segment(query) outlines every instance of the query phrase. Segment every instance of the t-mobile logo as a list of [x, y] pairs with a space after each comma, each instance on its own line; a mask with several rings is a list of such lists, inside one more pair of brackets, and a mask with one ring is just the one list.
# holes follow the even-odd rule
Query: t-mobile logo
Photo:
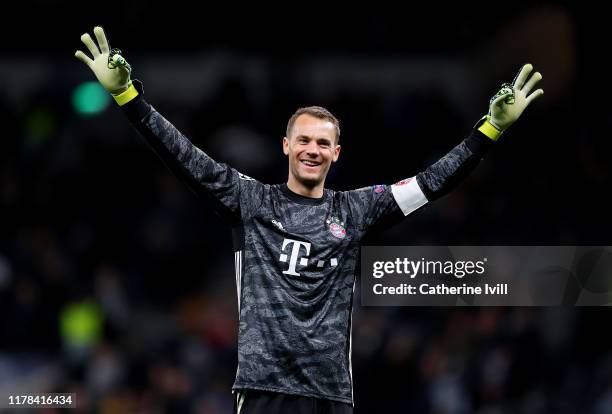
[[[299, 264], [302, 266], [308, 266], [308, 260], [307, 258], [310, 253], [311, 244], [307, 242], [304, 242], [291, 239], [284, 239], [283, 244], [281, 250], [284, 251], [287, 246], [291, 244], [292, 246], [289, 259], [289, 269], [284, 271], [281, 273], [297, 276], [301, 275], [296, 272], [296, 267], [299, 259]], [[305, 257], [299, 258], [300, 249], [303, 245], [306, 251]], [[288, 257], [287, 254], [280, 254], [280, 262], [287, 262]]]

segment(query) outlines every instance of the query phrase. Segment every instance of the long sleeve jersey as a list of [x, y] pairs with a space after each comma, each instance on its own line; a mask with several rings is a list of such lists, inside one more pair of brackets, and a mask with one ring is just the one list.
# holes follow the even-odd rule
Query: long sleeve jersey
[[308, 198], [292, 192], [285, 184], [264, 184], [216, 161], [196, 147], [167, 120], [140, 95], [122, 107], [129, 120], [170, 169], [227, 221], [233, 231], [235, 267], [239, 318], [238, 349], [238, 366], [233, 389], [254, 389], [335, 400], [353, 404], [353, 385], [351, 363], [352, 306], [355, 283], [355, 272], [360, 250], [360, 242], [369, 229], [386, 220], [392, 221], [410, 214], [451, 189], [473, 169], [493, 142], [476, 129], [446, 155], [419, 174], [391, 185], [376, 185], [349, 191], [324, 190], [322, 198]]

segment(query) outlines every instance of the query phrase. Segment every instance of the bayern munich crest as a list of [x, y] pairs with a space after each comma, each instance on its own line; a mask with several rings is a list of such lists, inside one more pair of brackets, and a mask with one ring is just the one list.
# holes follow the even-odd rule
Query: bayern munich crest
[[335, 218], [331, 218], [331, 221], [330, 219], [326, 220], [326, 222], [329, 226], [329, 230], [332, 235], [337, 238], [341, 239], [345, 238], [346, 234], [346, 231], [344, 227], [344, 223], [339, 220], [340, 219]]

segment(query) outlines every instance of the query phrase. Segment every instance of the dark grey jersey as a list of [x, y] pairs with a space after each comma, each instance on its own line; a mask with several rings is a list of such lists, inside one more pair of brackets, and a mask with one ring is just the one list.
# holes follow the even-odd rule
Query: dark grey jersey
[[147, 103], [140, 97], [123, 107], [134, 125], [167, 165], [198, 194], [208, 200], [213, 208], [230, 223], [233, 230], [239, 315], [238, 368], [233, 389], [256, 389], [329, 399], [352, 403], [351, 346], [351, 313], [360, 241], [370, 228], [387, 220], [405, 216], [421, 207], [439, 191], [446, 191], [445, 181], [462, 173], [462, 167], [481, 155], [480, 148], [485, 146], [486, 138], [480, 137], [474, 142], [466, 140], [449, 153], [447, 162], [442, 159], [415, 178], [403, 180], [391, 186], [378, 185], [351, 191], [334, 191], [326, 189], [321, 199], [306, 198], [290, 191], [286, 185], [265, 185], [226, 165], [216, 162], [196, 147]]
[[[258, 198], [251, 214], [242, 216], [242, 222], [235, 233], [243, 246], [237, 253], [237, 279], [240, 315], [238, 369], [234, 388], [252, 388], [332, 399], [348, 402], [352, 402], [352, 384], [350, 358], [351, 309], [360, 241], [369, 226], [384, 216], [399, 213], [399, 208], [390, 191], [384, 187], [370, 187], [355, 191], [341, 192], [325, 190], [321, 199], [306, 198], [291, 192], [286, 185], [263, 185], [254, 181], [241, 184], [257, 187]], [[252, 199], [244, 198], [241, 203], [253, 203]]]

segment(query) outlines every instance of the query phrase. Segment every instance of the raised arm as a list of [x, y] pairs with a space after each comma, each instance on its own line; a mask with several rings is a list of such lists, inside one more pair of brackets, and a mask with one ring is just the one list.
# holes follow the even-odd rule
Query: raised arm
[[74, 55], [91, 69], [101, 84], [113, 97], [133, 125], [162, 160], [176, 176], [198, 195], [206, 199], [219, 214], [231, 222], [240, 216], [239, 208], [240, 204], [239, 199], [240, 183], [245, 177], [226, 165], [218, 163], [191, 143], [183, 134], [144, 100], [142, 86], [139, 81], [130, 79], [131, 67], [121, 55], [121, 51], [117, 49], [110, 49], [106, 35], [101, 27], [94, 27], [94, 33], [99, 44], [97, 46], [88, 33], [82, 34], [81, 39], [92, 55], [93, 59], [79, 50]]
[[519, 118], [527, 106], [535, 99], [543, 94], [543, 89], [538, 89], [530, 94], [531, 90], [543, 78], [540, 73], [536, 72], [530, 77], [533, 68], [532, 64], [526, 64], [521, 69], [512, 84], [504, 83], [498, 93], [490, 100], [489, 113], [479, 121], [468, 137], [439, 160], [416, 176], [419, 186], [429, 201], [440, 197], [449, 192], [471, 172], [485, 153], [507, 128]]
[[428, 203], [444, 195], [453, 189], [470, 174], [487, 151], [509, 126], [513, 124], [532, 101], [543, 94], [543, 90], [539, 89], [530, 94], [533, 88], [542, 77], [537, 71], [530, 77], [533, 66], [528, 64], [523, 66], [512, 84], [503, 84], [501, 89], [490, 101], [488, 114], [477, 123], [466, 139], [465, 139], [439, 160], [415, 176], [400, 181], [390, 186], [390, 191], [383, 185], [373, 186], [347, 192], [349, 209], [366, 230], [374, 226], [385, 228], [398, 222], [404, 217], [416, 211]]

